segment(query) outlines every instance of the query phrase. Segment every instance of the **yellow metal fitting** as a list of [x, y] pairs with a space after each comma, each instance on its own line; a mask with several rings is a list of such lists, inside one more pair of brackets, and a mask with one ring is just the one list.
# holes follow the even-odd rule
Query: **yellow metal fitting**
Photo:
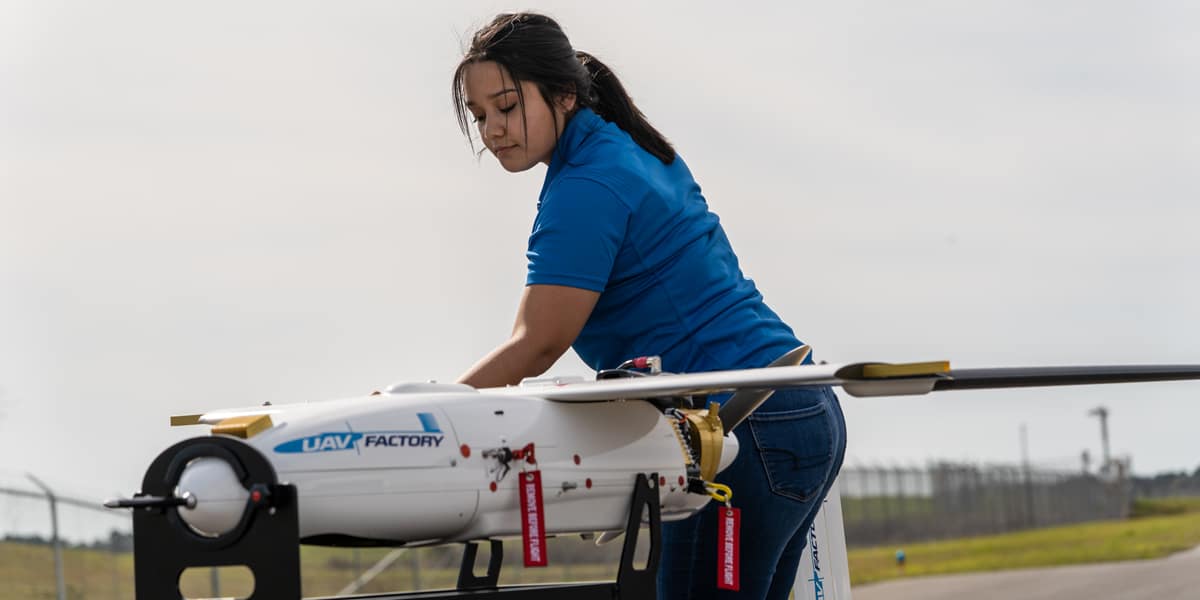
[[200, 414], [189, 414], [187, 415], [172, 415], [170, 418], [170, 426], [174, 427], [179, 426], [197, 425], [201, 423], [200, 419], [202, 415]]
[[697, 409], [683, 411], [690, 425], [689, 431], [692, 445], [699, 455], [701, 478], [705, 480], [714, 480], [720, 463], [724, 439], [724, 432], [723, 425], [719, 416], [719, 404], [711, 401], [707, 409]]
[[270, 416], [265, 415], [251, 415], [235, 417], [223, 420], [214, 425], [212, 431], [213, 435], [223, 434], [246, 439], [274, 426]]

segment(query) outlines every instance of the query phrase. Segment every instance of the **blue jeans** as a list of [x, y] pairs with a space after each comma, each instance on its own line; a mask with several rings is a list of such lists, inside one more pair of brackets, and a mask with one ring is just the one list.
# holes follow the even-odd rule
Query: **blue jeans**
[[691, 518], [663, 525], [663, 556], [658, 578], [660, 600], [755, 599], [787, 600], [814, 519], [841, 466], [845, 448], [845, 423], [837, 398], [829, 386], [778, 390], [762, 407], [734, 430], [741, 447], [735, 461], [717, 476], [717, 481], [732, 487], [732, 505], [741, 510], [740, 565], [740, 591], [717, 590], [717, 503], [713, 502]]

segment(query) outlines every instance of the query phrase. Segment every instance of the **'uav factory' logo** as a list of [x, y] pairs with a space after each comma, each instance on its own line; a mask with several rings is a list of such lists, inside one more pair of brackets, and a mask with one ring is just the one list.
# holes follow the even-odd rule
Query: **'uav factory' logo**
[[327, 432], [295, 439], [277, 445], [273, 450], [278, 453], [309, 453], [353, 450], [360, 453], [363, 448], [384, 447], [396, 448], [405, 447], [439, 447], [444, 439], [444, 435], [432, 413], [416, 413], [423, 429], [419, 430], [399, 430], [354, 432], [347, 422], [347, 432]]

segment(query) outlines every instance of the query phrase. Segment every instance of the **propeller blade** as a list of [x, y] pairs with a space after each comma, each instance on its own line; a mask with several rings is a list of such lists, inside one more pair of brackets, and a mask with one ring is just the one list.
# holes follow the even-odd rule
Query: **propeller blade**
[[[729, 433], [768, 399], [775, 392], [774, 388], [766, 389], [742, 389], [732, 395], [719, 410], [725, 433]], [[811, 346], [803, 345], [788, 352], [768, 365], [768, 367], [792, 366], [801, 364], [811, 353]]]

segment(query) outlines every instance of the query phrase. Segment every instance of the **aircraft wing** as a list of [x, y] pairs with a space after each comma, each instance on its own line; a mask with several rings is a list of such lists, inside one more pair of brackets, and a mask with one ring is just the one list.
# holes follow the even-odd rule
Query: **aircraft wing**
[[[757, 391], [820, 385], [840, 386], [847, 393], [855, 397], [918, 395], [936, 391], [1144, 382], [1200, 379], [1200, 365], [1138, 365], [951, 369], [946, 361], [895, 364], [870, 362], [864, 363], [781, 366], [684, 374], [663, 374], [651, 376], [591, 381], [540, 380], [516, 386], [479, 389], [479, 393], [539, 397], [554, 401], [575, 402], [593, 402], [710, 393]], [[172, 425], [215, 424], [230, 418], [263, 415], [315, 406], [311, 403], [219, 409], [205, 413], [172, 417]], [[372, 401], [365, 396], [354, 401]], [[449, 391], [464, 391], [462, 386]], [[743, 413], [753, 411], [754, 404]]]
[[770, 367], [685, 374], [664, 374], [654, 376], [566, 383], [538, 382], [526, 385], [481, 389], [481, 393], [536, 396], [557, 401], [598, 401], [762, 389], [774, 389], [821, 385], [841, 386], [849, 395], [858, 397], [926, 394], [935, 391], [1123, 383], [1200, 379], [1200, 365], [1136, 365], [951, 369], [946, 361], [902, 364], [877, 363], [825, 364]]

